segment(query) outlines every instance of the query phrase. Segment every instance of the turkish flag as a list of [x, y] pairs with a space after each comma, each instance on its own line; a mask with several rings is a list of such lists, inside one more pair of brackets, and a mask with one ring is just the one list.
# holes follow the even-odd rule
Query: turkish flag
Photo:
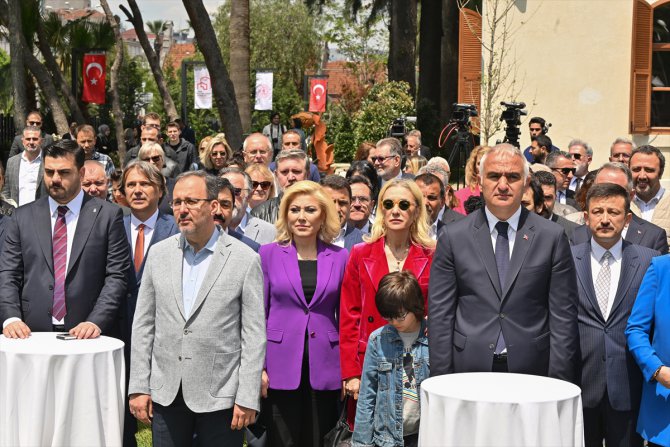
[[310, 78], [310, 94], [309, 107], [308, 111], [313, 112], [326, 112], [327, 84], [327, 78]]
[[105, 54], [84, 54], [82, 63], [83, 69], [83, 82], [82, 101], [90, 103], [101, 104], [105, 104], [105, 90], [106, 68], [106, 58]]

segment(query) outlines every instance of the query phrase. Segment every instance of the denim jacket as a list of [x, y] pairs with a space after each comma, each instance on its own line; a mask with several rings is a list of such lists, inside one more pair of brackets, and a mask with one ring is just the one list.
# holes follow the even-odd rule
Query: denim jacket
[[[388, 447], [403, 446], [403, 386], [402, 382], [404, 345], [396, 329], [388, 324], [372, 332], [369, 339], [362, 372], [361, 383], [355, 421], [355, 430], [352, 439], [354, 447], [373, 446]], [[428, 338], [425, 334], [426, 323], [423, 319], [419, 334], [410, 351], [413, 357], [417, 391], [420, 392], [420, 383], [429, 376]]]

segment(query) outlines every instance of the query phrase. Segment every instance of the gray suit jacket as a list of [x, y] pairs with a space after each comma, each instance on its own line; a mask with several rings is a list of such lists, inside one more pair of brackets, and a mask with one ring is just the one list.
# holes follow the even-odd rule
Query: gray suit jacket
[[[18, 205], [19, 201], [19, 174], [21, 158], [20, 153], [8, 159], [7, 163], [5, 183], [3, 190], [4, 196], [10, 198]], [[46, 190], [43, 179], [43, 160], [40, 164], [40, 169], [38, 175], [38, 183], [35, 198], [36, 200], [43, 196], [46, 196]]]
[[188, 317], [184, 315], [182, 285], [183, 235], [174, 235], [153, 246], [145, 264], [132, 330], [131, 370], [128, 393], [150, 394], [153, 401], [163, 405], [172, 404], [181, 384], [184, 401], [192, 411], [200, 413], [232, 408], [234, 404], [259, 411], [261, 375], [264, 363], [266, 340], [262, 273], [259, 256], [242, 243], [222, 232], [213, 252], [210, 266]]
[[268, 244], [274, 242], [276, 235], [276, 228], [271, 224], [257, 217], [250, 216], [244, 231], [244, 235], [261, 245]]

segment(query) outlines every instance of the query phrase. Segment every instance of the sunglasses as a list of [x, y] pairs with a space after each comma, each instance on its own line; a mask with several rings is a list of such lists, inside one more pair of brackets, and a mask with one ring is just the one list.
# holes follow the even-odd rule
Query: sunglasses
[[242, 191], [246, 191], [248, 189], [244, 188], [233, 188], [234, 196], [239, 197], [241, 195]]
[[273, 182], [267, 181], [262, 181], [260, 182], [256, 181], [252, 181], [252, 189], [256, 190], [259, 186], [262, 190], [267, 190], [271, 187], [272, 183]]
[[580, 160], [582, 156], [581, 154], [577, 153], [572, 153], [574, 154], [570, 154], [571, 158], [575, 159], [576, 160]]
[[212, 152], [211, 155], [212, 158], [217, 158], [222, 157], [220, 158], [225, 158], [227, 157], [227, 153], [225, 152]]
[[150, 161], [154, 163], [159, 163], [162, 159], [163, 158], [159, 155], [151, 157], [143, 158], [141, 160], [146, 162]]
[[38, 126], [38, 127], [42, 125], [42, 122], [40, 121], [28, 121], [28, 124], [31, 126]]
[[561, 172], [563, 175], [567, 176], [571, 173], [574, 175], [576, 168], [571, 168], [565, 167], [567, 168], [552, 168], [552, 170]]
[[391, 210], [397, 205], [399, 209], [403, 211], [407, 211], [411, 206], [411, 202], [407, 200], [403, 199], [400, 200], [396, 202], [390, 199], [387, 199], [382, 201], [382, 205], [385, 210]]
[[373, 164], [377, 162], [382, 163], [383, 163], [388, 159], [394, 157], [393, 155], [388, 155], [390, 156], [376, 156], [370, 157], [370, 160]]

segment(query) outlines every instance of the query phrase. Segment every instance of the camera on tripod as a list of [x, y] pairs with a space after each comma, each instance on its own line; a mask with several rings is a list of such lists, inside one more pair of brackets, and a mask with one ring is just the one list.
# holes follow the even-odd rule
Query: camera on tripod
[[453, 109], [452, 114], [449, 122], [459, 125], [459, 126], [470, 127], [470, 117], [477, 117], [478, 115], [475, 105], [472, 104], [456, 103], [452, 105]]
[[407, 132], [407, 128], [406, 123], [409, 122], [414, 123], [417, 121], [417, 117], [413, 116], [403, 116], [405, 115], [395, 118], [389, 129], [388, 133], [388, 137], [398, 138], [402, 140], [405, 136]]
[[501, 113], [500, 121], [505, 121], [506, 125], [504, 142], [511, 144], [516, 147], [519, 147], [519, 141], [520, 131], [519, 127], [521, 124], [521, 116], [527, 115], [527, 111], [523, 110], [527, 105], [523, 102], [504, 102], [499, 103], [506, 109]]

